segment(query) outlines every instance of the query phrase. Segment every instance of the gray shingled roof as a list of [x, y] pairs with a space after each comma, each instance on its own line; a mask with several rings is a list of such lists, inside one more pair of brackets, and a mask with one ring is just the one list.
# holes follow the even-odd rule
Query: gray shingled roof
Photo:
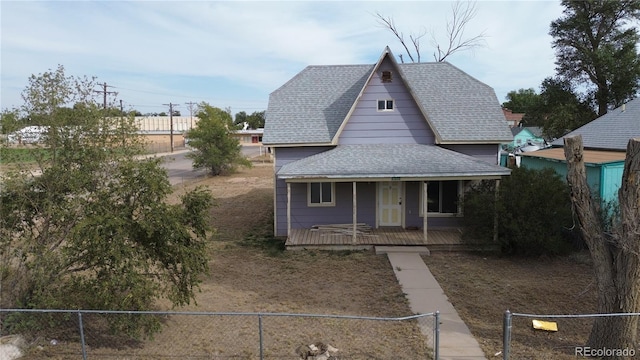
[[332, 179], [367, 178], [384, 178], [399, 177], [403, 179], [412, 178], [426, 178], [503, 176], [511, 174], [509, 169], [488, 163], [473, 157], [462, 154], [433, 145], [407, 144], [376, 144], [374, 145], [340, 145], [333, 149], [284, 165], [277, 173], [277, 177], [281, 179], [327, 178]]
[[[306, 68], [270, 95], [267, 111], [263, 143], [267, 145], [290, 144], [323, 144], [330, 143], [364, 86], [375, 65], [363, 65], [310, 66]], [[505, 118], [493, 89], [448, 63], [434, 63], [398, 64], [403, 78], [439, 136], [441, 143], [485, 142], [492, 143], [510, 142], [513, 138], [508, 128]]]
[[[583, 144], [584, 148], [591, 149], [617, 150], [626, 151], [628, 143], [631, 138], [640, 137], [640, 97], [630, 101], [624, 105], [624, 112], [623, 107], [619, 107], [571, 132], [565, 136], [582, 135]], [[563, 146], [565, 141], [561, 138], [552, 142], [552, 146]]]
[[440, 135], [442, 143], [473, 142], [508, 142], [513, 140], [503, 112], [495, 93], [492, 88], [467, 74], [449, 63], [443, 62], [436, 63], [415, 63], [399, 65], [405, 80], [430, 121]]
[[348, 66], [309, 66], [270, 95], [266, 116], [263, 144], [294, 144], [317, 143], [330, 143], [364, 85], [368, 77], [373, 70], [374, 65], [352, 65]]

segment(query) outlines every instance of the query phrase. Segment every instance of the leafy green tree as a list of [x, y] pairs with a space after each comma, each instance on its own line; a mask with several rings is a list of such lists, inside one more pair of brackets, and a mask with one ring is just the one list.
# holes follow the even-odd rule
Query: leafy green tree
[[236, 125], [240, 128], [242, 128], [243, 123], [247, 121], [247, 115], [245, 111], [241, 111], [235, 114], [234, 124]]
[[4, 109], [0, 114], [0, 133], [4, 134], [8, 134], [16, 131], [22, 128], [25, 124], [20, 118], [18, 109]]
[[[166, 173], [157, 160], [139, 158], [143, 145], [131, 118], [106, 117], [102, 107], [91, 98], [94, 80], [65, 75], [63, 67], [32, 77], [25, 91], [24, 109], [51, 128], [44, 145], [53, 155], [38, 160], [39, 175], [24, 175], [35, 173], [21, 168], [3, 175], [3, 184], [0, 191], [0, 305], [33, 308], [141, 310], [151, 310], [159, 298], [166, 298], [175, 306], [188, 305], [194, 298], [194, 291], [208, 270], [206, 251], [207, 212], [212, 202], [211, 194], [201, 189], [186, 193], [178, 204], [168, 204], [166, 200], [172, 189]], [[133, 335], [150, 334], [159, 329], [160, 321], [156, 317], [107, 317], [113, 330]], [[32, 330], [27, 314], [5, 319], [6, 328], [17, 330]], [[38, 322], [39, 326], [59, 324], [65, 318], [55, 318], [56, 322]], [[71, 101], [78, 106], [66, 107]]]
[[596, 115], [589, 105], [588, 101], [581, 101], [568, 81], [557, 78], [547, 78], [542, 83], [540, 93], [523, 118], [523, 122], [528, 126], [542, 126], [544, 136], [550, 139], [560, 138], [567, 133], [585, 124], [596, 118]]
[[516, 91], [511, 91], [506, 95], [507, 101], [502, 104], [502, 108], [503, 107], [510, 110], [515, 113], [528, 113], [533, 106], [537, 103], [539, 96], [533, 88], [526, 89], [522, 88]]
[[199, 120], [196, 127], [188, 131], [186, 136], [189, 140], [189, 144], [195, 150], [187, 155], [193, 160], [193, 166], [195, 169], [204, 168], [209, 169], [212, 175], [217, 175], [234, 170], [238, 166], [251, 166], [251, 162], [242, 155], [241, 148], [238, 139], [232, 136], [234, 126], [229, 112], [223, 110], [205, 103], [201, 103], [197, 116]]
[[565, 79], [576, 85], [587, 85], [588, 97], [594, 99], [600, 116], [604, 115], [611, 106], [616, 107], [635, 97], [640, 85], [640, 57], [637, 52], [636, 46], [640, 37], [634, 22], [640, 19], [640, 1], [634, 0], [606, 1], [602, 0], [562, 0], [564, 6], [563, 17], [551, 23], [550, 35], [554, 38], [553, 45], [556, 51], [556, 58], [557, 73]]
[[493, 181], [482, 181], [465, 194], [463, 203], [465, 228], [464, 239], [470, 242], [476, 241], [488, 243], [493, 241], [494, 213], [498, 215], [498, 240], [502, 253], [522, 256], [557, 255], [570, 251], [572, 247], [572, 240], [567, 229], [571, 227], [572, 217], [568, 187], [552, 169], [534, 170], [523, 168], [515, 168], [511, 175], [503, 180], [499, 187], [497, 201]]
[[249, 125], [250, 129], [255, 129], [264, 128], [265, 120], [265, 111], [256, 112], [258, 111], [256, 111], [249, 115], [246, 120]]

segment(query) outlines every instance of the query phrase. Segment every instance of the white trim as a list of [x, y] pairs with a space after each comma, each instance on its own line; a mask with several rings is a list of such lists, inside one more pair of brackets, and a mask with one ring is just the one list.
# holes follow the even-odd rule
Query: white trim
[[357, 239], [357, 231], [356, 233], [357, 227], [357, 183], [353, 181], [352, 186], [352, 210], [353, 208], [352, 217], [353, 226], [352, 228], [353, 232], [352, 233], [352, 241], [353, 245], [356, 245]]
[[276, 172], [276, 165], [277, 161], [276, 156], [275, 149], [273, 149], [273, 161], [272, 166], [274, 182], [273, 185], [273, 208], [274, 214], [273, 218], [274, 230], [273, 236], [277, 236], [278, 230], [278, 225], [277, 198], [278, 200], [277, 182], [278, 180]]
[[291, 184], [287, 182], [287, 237], [291, 235]]
[[422, 199], [428, 199], [428, 186], [427, 182], [422, 182], [420, 188], [421, 188], [420, 195], [420, 201], [421, 199], [420, 206], [421, 214], [427, 214], [427, 216], [423, 216], [423, 240], [426, 245], [428, 236], [428, 219], [427, 202]]
[[[335, 206], [336, 199], [335, 182], [330, 182], [325, 181], [321, 182], [307, 182], [307, 207], [331, 207]], [[316, 184], [320, 184], [320, 203], [311, 203], [311, 185], [312, 183]], [[322, 183], [327, 183], [331, 184], [331, 202], [322, 202]]]
[[[376, 102], [376, 108], [377, 112], [393, 112], [395, 109], [395, 100], [392, 98], [387, 98], [385, 99], [377, 99]], [[384, 101], [385, 107], [384, 109], [380, 109], [379, 107], [379, 103], [382, 101]], [[389, 108], [387, 106], [389, 101], [391, 101], [391, 106], [393, 107]]]

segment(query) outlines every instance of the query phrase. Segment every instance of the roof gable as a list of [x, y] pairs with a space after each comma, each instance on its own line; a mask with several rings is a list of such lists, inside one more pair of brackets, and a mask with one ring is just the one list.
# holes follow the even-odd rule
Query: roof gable
[[[391, 54], [387, 52], [377, 64], [333, 140], [334, 144], [405, 143], [433, 144], [435, 136], [433, 131], [408, 88]], [[378, 110], [378, 101], [392, 100], [392, 110]], [[390, 75], [389, 79], [383, 79], [384, 74]]]
[[389, 58], [398, 70], [398, 74], [404, 81], [422, 114], [436, 136], [437, 143], [498, 143], [512, 141], [512, 136], [494, 90], [448, 63], [431, 63], [397, 64], [387, 47], [378, 62], [372, 65], [309, 66], [270, 95], [269, 104], [266, 114], [264, 145], [274, 145], [335, 144], [340, 129], [352, 113], [369, 80], [384, 59]]
[[[565, 136], [581, 135], [583, 140], [583, 147], [589, 149], [598, 149], [626, 151], [628, 143], [631, 138], [640, 137], [640, 98], [636, 98], [621, 106], [571, 132]], [[552, 142], [552, 146], [563, 146], [564, 142], [563, 137]]]

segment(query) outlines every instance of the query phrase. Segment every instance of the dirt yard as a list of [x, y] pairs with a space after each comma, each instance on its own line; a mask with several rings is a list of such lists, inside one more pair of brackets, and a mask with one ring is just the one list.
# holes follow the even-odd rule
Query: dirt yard
[[[504, 313], [507, 309], [512, 312], [534, 314], [574, 314], [595, 312], [596, 297], [593, 271], [587, 254], [581, 253], [558, 259], [517, 259], [477, 254], [439, 254], [422, 257], [458, 312], [480, 344], [488, 358], [501, 359], [501, 354], [496, 356], [502, 349], [502, 322]], [[558, 332], [549, 332], [533, 329], [531, 318], [514, 317], [512, 324], [511, 359], [575, 359], [575, 346], [584, 346], [591, 327], [591, 321], [584, 319], [561, 319], [549, 321], [557, 321]]]
[[[210, 255], [211, 259], [210, 276], [205, 279], [197, 296], [197, 304], [176, 311], [221, 312], [257, 312], [347, 315], [374, 317], [400, 317], [412, 315], [386, 256], [365, 252], [285, 252], [281, 243], [271, 237], [273, 195], [273, 165], [259, 163], [251, 169], [242, 170], [230, 176], [222, 176], [175, 187], [174, 200], [187, 189], [197, 186], [210, 188], [216, 199], [216, 206], [211, 210], [212, 224], [217, 230], [211, 237]], [[340, 359], [427, 359], [430, 351], [415, 321], [395, 322], [307, 318], [263, 317], [265, 359], [298, 359], [294, 352], [298, 346], [323, 341], [339, 349]], [[259, 354], [258, 318], [254, 316], [172, 316], [167, 319], [167, 327], [152, 340], [141, 343], [109, 343], [104, 337], [87, 330], [85, 336], [90, 347], [89, 358], [151, 359], [169, 358], [257, 359]], [[68, 358], [68, 351], [78, 352], [78, 343], [53, 345], [43, 339], [42, 350], [33, 352], [30, 358]], [[164, 309], [170, 310], [169, 304], [164, 304]]]
[[[178, 185], [173, 200], [187, 189], [197, 186], [208, 187], [217, 199], [215, 207], [211, 210], [212, 224], [218, 231], [210, 237], [211, 275], [205, 279], [197, 296], [197, 304], [177, 311], [247, 312], [270, 312], [397, 317], [411, 315], [410, 310], [386, 257], [367, 252], [322, 252], [318, 251], [288, 252], [282, 250], [282, 243], [271, 237], [273, 194], [272, 164], [257, 164], [251, 169], [242, 170], [232, 175], [206, 179], [195, 183]], [[490, 359], [501, 358], [502, 340], [502, 318], [505, 310], [526, 313], [581, 313], [594, 311], [594, 292], [590, 266], [583, 256], [554, 260], [521, 260], [471, 254], [438, 253], [424, 259]], [[294, 351], [300, 345], [323, 340], [340, 349], [340, 359], [425, 359], [429, 352], [415, 322], [381, 322], [307, 318], [267, 317], [263, 319], [265, 359], [296, 359]], [[169, 316], [166, 328], [153, 339], [143, 342], [118, 343], [105, 346], [104, 337], [87, 330], [90, 358], [112, 357], [124, 359], [179, 358], [257, 359], [259, 346], [258, 318], [249, 316], [224, 317], [188, 316]], [[515, 318], [512, 344], [513, 359], [532, 359], [569, 358], [574, 346], [581, 344], [589, 330], [588, 322], [572, 320], [559, 322], [559, 332], [549, 333], [532, 330], [530, 319]], [[60, 352], [73, 344], [51, 346], [48, 339], [30, 357], [67, 358]]]

